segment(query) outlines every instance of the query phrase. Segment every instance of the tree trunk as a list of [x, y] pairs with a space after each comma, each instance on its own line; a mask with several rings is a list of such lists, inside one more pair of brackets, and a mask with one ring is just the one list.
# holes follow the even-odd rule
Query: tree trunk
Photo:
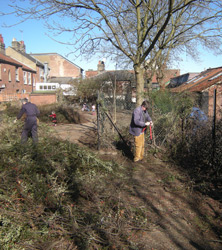
[[135, 76], [136, 82], [136, 105], [139, 106], [141, 105], [144, 99], [144, 67], [138, 65], [134, 65]]
[[[116, 74], [114, 78], [113, 94], [113, 122], [116, 126]], [[114, 126], [112, 126], [112, 133], [114, 133], [115, 129], [114, 131]]]

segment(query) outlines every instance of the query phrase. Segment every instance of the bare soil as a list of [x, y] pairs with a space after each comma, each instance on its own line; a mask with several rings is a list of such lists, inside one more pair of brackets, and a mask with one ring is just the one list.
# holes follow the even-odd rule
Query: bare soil
[[63, 140], [67, 140], [73, 143], [75, 143], [81, 146], [86, 146], [90, 148], [96, 148], [96, 117], [94, 114], [93, 116], [91, 112], [84, 112], [80, 113], [84, 116], [84, 119], [81, 119], [85, 122], [78, 124], [59, 124], [59, 123], [54, 127], [56, 136], [63, 139]]
[[[192, 183], [183, 171], [175, 166], [150, 155], [146, 162], [141, 164], [133, 162], [119, 152], [104, 156], [104, 158], [116, 161], [130, 169], [129, 173], [130, 179], [129, 187], [125, 186], [119, 195], [132, 206], [148, 211], [147, 216], [147, 222], [150, 226], [148, 231], [140, 228], [134, 230], [132, 236], [134, 242], [141, 245], [141, 249], [154, 250], [175, 250], [183, 249], [192, 250], [196, 249], [217, 250], [222, 249], [222, 237], [221, 233], [222, 223], [221, 219], [222, 211], [222, 203], [213, 199], [193, 190]], [[82, 115], [86, 116], [87, 122], [83, 124], [59, 124], [55, 128], [56, 135], [61, 138], [83, 146], [87, 146], [95, 151], [96, 147], [96, 117], [89, 112]], [[130, 188], [133, 192], [127, 192]]]

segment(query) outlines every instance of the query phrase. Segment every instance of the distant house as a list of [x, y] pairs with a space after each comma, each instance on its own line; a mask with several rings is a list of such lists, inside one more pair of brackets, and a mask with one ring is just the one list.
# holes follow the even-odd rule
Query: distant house
[[102, 73], [106, 72], [105, 67], [105, 62], [103, 61], [99, 61], [97, 65], [97, 70], [94, 70], [90, 69], [85, 72], [85, 77], [87, 78], [94, 77]]
[[35, 87], [35, 83], [38, 82], [44, 82], [44, 80], [46, 77], [45, 75], [48, 71], [47, 65], [46, 65], [33, 57], [26, 53], [26, 47], [23, 41], [16, 41], [15, 37], [14, 39], [13, 37], [12, 44], [12, 45], [7, 48], [6, 49], [6, 55], [9, 56], [14, 59], [30, 68], [35, 71], [36, 71], [36, 76], [35, 74], [34, 82], [33, 86]]
[[6, 101], [17, 100], [28, 96], [33, 90], [33, 86], [34, 80], [36, 77], [36, 71], [12, 58], [6, 55], [5, 54], [5, 46], [2, 35], [0, 35], [0, 101]]
[[[165, 88], [170, 82], [170, 79], [174, 77], [176, 77], [180, 75], [180, 70], [178, 69], [166, 69], [162, 72], [163, 74], [161, 81]], [[115, 70], [105, 70], [105, 64], [103, 61], [99, 61], [97, 65], [97, 70], [87, 70], [85, 73], [86, 78], [94, 77], [98, 75], [103, 74], [106, 72], [115, 72]], [[160, 78], [159, 80], [157, 76], [155, 73], [150, 81], [149, 76], [150, 74], [151, 76], [151, 72], [147, 70], [145, 78], [149, 78], [147, 80], [147, 84], [151, 84], [153, 90], [159, 89], [160, 87]], [[133, 70], [124, 70], [127, 71], [131, 74], [135, 74]], [[135, 79], [134, 82], [134, 86], [133, 86], [135, 89]], [[145, 83], [145, 87], [146, 89], [146, 85]]]
[[83, 73], [83, 69], [67, 59], [61, 55], [56, 53], [31, 53], [30, 55], [43, 63], [47, 63], [50, 70], [47, 77], [47, 81], [49, 81], [56, 82], [55, 78], [60, 78], [60, 82], [64, 80], [63, 84], [64, 83], [68, 80], [66, 78], [70, 79], [70, 78], [74, 79], [75, 78], [82, 78]]
[[[87, 78], [98, 78], [98, 79], [105, 76], [109, 74], [109, 77], [114, 76], [116, 77], [117, 85], [117, 91], [119, 91], [119, 96], [121, 92], [122, 97], [127, 97], [127, 100], [132, 100], [135, 104], [136, 100], [136, 83], [134, 70], [105, 70], [105, 64], [103, 61], [99, 61], [97, 66], [97, 70], [89, 70], [85, 72], [86, 79]], [[176, 69], [165, 69], [163, 73], [163, 78], [162, 76], [161, 82], [163, 83], [164, 87], [168, 85], [170, 81], [171, 78], [179, 75], [180, 74], [180, 70]], [[150, 79], [147, 79], [147, 84], [145, 84], [144, 88], [144, 92], [148, 91], [147, 90], [147, 85], [150, 84], [153, 90], [161, 89], [160, 88], [160, 84], [159, 84], [157, 76], [154, 74], [152, 77], [151, 83], [150, 83]], [[150, 71], [147, 71], [145, 74], [149, 76]], [[131, 98], [129, 98], [129, 95], [131, 95]]]
[[199, 97], [199, 101], [201, 109], [207, 114], [210, 116], [214, 115], [213, 114], [213, 109], [214, 97], [215, 89], [217, 93], [216, 98], [216, 100], [217, 118], [221, 119], [222, 117], [221, 115], [222, 111], [222, 67], [217, 67], [219, 68], [210, 68], [202, 72], [193, 78], [187, 81], [181, 85], [175, 88], [170, 89], [173, 92], [182, 92], [187, 91], [197, 93]]

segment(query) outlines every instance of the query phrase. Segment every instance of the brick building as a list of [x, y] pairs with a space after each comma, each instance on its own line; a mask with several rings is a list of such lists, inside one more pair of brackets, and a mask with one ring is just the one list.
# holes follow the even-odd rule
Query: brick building
[[5, 54], [5, 46], [3, 38], [1, 34], [0, 35], [0, 102], [20, 99], [28, 96], [33, 90], [33, 86], [34, 80], [36, 76], [36, 71], [6, 55]]
[[170, 89], [173, 92], [184, 92], [184, 91], [196, 93], [197, 94], [200, 108], [210, 117], [214, 116], [213, 115], [214, 101], [214, 94], [216, 89], [216, 104], [217, 118], [220, 119], [222, 118], [222, 67], [217, 67], [219, 68], [210, 68], [204, 71], [197, 75], [193, 78], [187, 81], [181, 85], [175, 88]]
[[[87, 70], [85, 74], [86, 78], [96, 77], [97, 76], [105, 73], [106, 72], [110, 72], [115, 73], [113, 72], [118, 72], [118, 70], [112, 70], [106, 71], [105, 68], [105, 64], [103, 61], [99, 61], [97, 65], [97, 70]], [[165, 87], [166, 86], [170, 83], [170, 79], [174, 77], [178, 77], [180, 74], [180, 70], [178, 69], [165, 69], [162, 73], [161, 81], [163, 86]], [[151, 74], [151, 73], [148, 69], [145, 76], [143, 76], [147, 79], [147, 83], [151, 85], [152, 87], [152, 89], [159, 89], [160, 87], [160, 80], [157, 76], [156, 74]], [[130, 78], [133, 73], [134, 75], [134, 70], [124, 70], [127, 71], [131, 74], [125, 74], [126, 77], [130, 76]], [[134, 90], [135, 88], [135, 80], [134, 82]], [[151, 77], [149, 76], [152, 75]], [[127, 80], [129, 79], [124, 79]]]
[[48, 73], [48, 69], [47, 65], [46, 65], [35, 58], [26, 53], [26, 47], [24, 43], [24, 41], [17, 41], [15, 40], [17, 39], [13, 38], [11, 46], [10, 46], [7, 48], [5, 50], [6, 55], [14, 59], [30, 68], [36, 72], [35, 78], [33, 79], [34, 83], [33, 85], [35, 88], [35, 83], [38, 82], [45, 82], [43, 81], [47, 78], [46, 74]]
[[56, 53], [37, 53], [39, 54], [32, 53], [30, 55], [43, 63], [47, 63], [50, 69], [49, 74], [48, 72], [48, 77], [47, 81], [51, 82], [56, 82], [57, 77], [61, 80], [63, 77], [65, 82], [67, 78], [69, 79], [78, 78], [82, 78], [83, 70], [83, 69], [67, 59], [61, 55]]
[[[126, 92], [131, 94], [132, 98], [131, 98], [133, 102], [136, 102], [136, 85], [135, 74], [134, 70], [110, 70], [106, 71], [105, 68], [105, 64], [103, 61], [99, 61], [97, 65], [97, 70], [88, 70], [85, 74], [86, 78], [99, 78], [97, 79], [104, 77], [109, 74], [109, 77], [113, 76], [117, 77], [116, 78], [117, 89], [119, 89], [119, 92], [126, 93]], [[160, 83], [157, 81], [159, 80], [156, 74], [151, 74], [151, 72], [147, 71], [145, 76], [143, 77], [146, 79], [147, 83], [144, 87], [144, 92], [148, 91], [147, 87], [150, 86], [153, 90], [160, 89]], [[161, 81], [164, 88], [170, 83], [170, 79], [181, 74], [179, 69], [166, 69], [162, 72], [162, 76]], [[151, 77], [148, 75], [152, 75]]]

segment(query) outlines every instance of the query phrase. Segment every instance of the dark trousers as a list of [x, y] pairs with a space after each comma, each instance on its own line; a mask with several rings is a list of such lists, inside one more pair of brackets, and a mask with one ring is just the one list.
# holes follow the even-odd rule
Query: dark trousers
[[25, 125], [24, 125], [21, 137], [21, 142], [23, 143], [27, 142], [29, 134], [31, 133], [32, 138], [33, 142], [33, 143], [37, 143], [38, 141], [37, 126], [37, 122], [36, 117], [30, 117], [32, 118], [27, 117], [26, 120]]

